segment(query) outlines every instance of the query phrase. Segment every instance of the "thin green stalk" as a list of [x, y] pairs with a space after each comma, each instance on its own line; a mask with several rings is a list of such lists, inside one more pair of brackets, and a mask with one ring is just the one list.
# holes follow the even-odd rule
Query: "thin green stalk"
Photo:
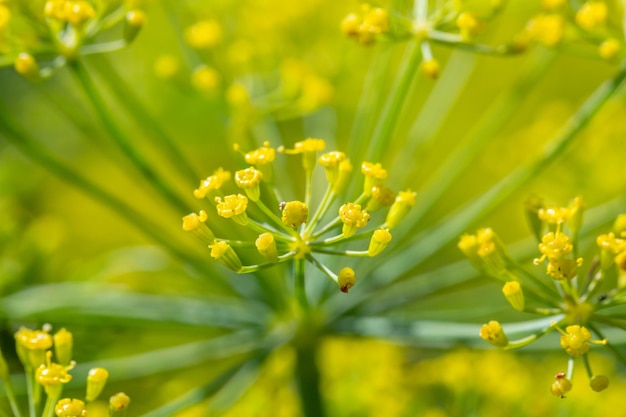
[[35, 389], [34, 369], [25, 369], [26, 383], [27, 387], [28, 409], [28, 413], [29, 417], [36, 417], [36, 410], [38, 403], [36, 396]]
[[370, 146], [368, 150], [367, 159], [374, 162], [380, 160], [383, 151], [396, 125], [407, 96], [410, 90], [410, 86], [416, 73], [421, 60], [421, 51], [420, 42], [416, 41], [412, 41], [407, 44], [403, 59], [398, 72], [398, 76], [392, 88], [391, 93], [387, 100], [370, 141]]
[[[605, 346], [611, 350], [614, 355], [624, 364], [626, 364], [626, 356], [624, 356], [610, 341], [608, 342], [607, 342]], [[607, 340], [607, 339], [597, 326], [594, 324], [590, 322], [591, 323], [587, 323], [587, 326], [594, 332], [603, 340]]]
[[[599, 110], [615, 93], [622, 85], [626, 76], [626, 68], [622, 67], [619, 73], [612, 79], [608, 80], [601, 84], [568, 121], [558, 134], [545, 148], [542, 156], [527, 166], [522, 166], [511, 173], [478, 198], [467, 204], [438, 223], [412, 238], [404, 245], [405, 249], [396, 254], [393, 258], [394, 271], [393, 276], [399, 277], [405, 272], [418, 265], [420, 261], [427, 259], [452, 240], [456, 238], [474, 222], [494, 209], [512, 194], [538, 175], [560, 156]], [[385, 269], [390, 267], [385, 263]], [[385, 275], [390, 275], [388, 270]]]
[[[124, 219], [132, 224], [147, 236], [168, 250], [178, 259], [193, 266], [199, 271], [210, 271], [212, 266], [185, 251], [171, 238], [162, 233], [160, 226], [150, 221], [143, 215], [112, 194], [93, 183], [52, 155], [42, 146], [32, 138], [13, 120], [9, 117], [9, 113], [4, 105], [0, 105], [0, 130], [6, 131], [4, 137], [27, 156], [60, 178], [83, 192], [95, 200], [110, 208]], [[214, 277], [221, 277], [221, 274], [213, 274]]]
[[96, 87], [83, 64], [78, 61], [73, 61], [69, 66], [92, 105], [102, 123], [118, 146], [129, 160], [133, 163], [150, 184], [152, 184], [170, 204], [178, 210], [185, 212], [189, 211], [188, 205], [163, 179], [160, 174], [156, 171], [133, 145], [131, 140], [123, 133], [111, 116], [106, 108], [104, 101], [98, 92]]
[[174, 140], [163, 130], [158, 120], [151, 115], [133, 92], [133, 89], [129, 87], [119, 75], [106, 58], [100, 58], [96, 67], [101, 78], [105, 81], [107, 86], [117, 97], [118, 101], [139, 124], [150, 133], [152, 139], [160, 146], [164, 149], [166, 154], [174, 165], [185, 172], [186, 177], [190, 180], [197, 181], [201, 176], [192, 167], [188, 160], [176, 145]]
[[294, 259], [294, 276], [295, 280], [294, 285], [295, 296], [300, 306], [306, 315], [310, 310], [310, 306], [307, 297], [306, 290], [305, 271], [306, 267], [306, 263], [304, 259]]
[[310, 218], [304, 231], [304, 236], [308, 235], [313, 230], [317, 223], [320, 218], [325, 214], [328, 209], [328, 207], [332, 202], [335, 196], [333, 191], [333, 187], [329, 184], [326, 189], [323, 197], [313, 216]]
[[7, 397], [9, 403], [14, 417], [21, 417], [22, 415], [19, 407], [17, 403], [13, 386], [10, 377], [6, 377], [8, 378], [2, 380], [3, 384]]
[[593, 376], [594, 375], [588, 358], [588, 354], [584, 354], [583, 356], [582, 354], [583, 363], [585, 367], [588, 377], [591, 379]]
[[320, 390], [320, 374], [317, 365], [317, 360], [316, 356], [317, 350], [317, 342], [312, 338], [305, 343], [298, 344], [296, 347], [296, 371], [297, 385], [301, 404], [302, 412], [304, 417], [324, 417], [326, 414], [324, 409], [322, 396]]

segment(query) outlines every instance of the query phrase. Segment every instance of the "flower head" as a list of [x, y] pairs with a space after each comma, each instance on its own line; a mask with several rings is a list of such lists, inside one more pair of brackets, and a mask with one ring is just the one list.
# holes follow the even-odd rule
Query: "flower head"
[[565, 331], [555, 325], [557, 329], [561, 334], [560, 343], [561, 347], [571, 356], [575, 357], [587, 353], [590, 347], [589, 343], [598, 344], [606, 344], [607, 340], [596, 341], [592, 340], [592, 335], [586, 327], [578, 325], [571, 325], [566, 327]]
[[109, 375], [108, 371], [103, 368], [93, 368], [88, 372], [87, 382], [86, 401], [90, 402], [96, 400], [102, 391], [108, 379]]
[[119, 411], [123, 410], [127, 408], [130, 402], [130, 397], [124, 393], [120, 392], [112, 396], [109, 401], [109, 406], [112, 411]]
[[580, 27], [586, 30], [591, 30], [601, 25], [606, 21], [607, 15], [607, 6], [603, 1], [591, 0], [582, 5], [575, 16], [576, 22]]
[[370, 215], [366, 210], [362, 210], [360, 204], [348, 203], [343, 205], [339, 209], [339, 216], [343, 224], [342, 233], [345, 238], [352, 236], [356, 231], [356, 230], [365, 226], [370, 219]]
[[238, 272], [242, 267], [241, 261], [236, 253], [233, 249], [227, 242], [223, 241], [218, 241], [208, 247], [211, 249], [210, 255], [225, 266], [233, 271]]
[[499, 322], [495, 321], [491, 321], [482, 326], [479, 334], [482, 339], [490, 343], [495, 346], [500, 347], [506, 347], [509, 343], [508, 338], [504, 332]]
[[356, 281], [356, 276], [354, 270], [348, 267], [341, 269], [338, 275], [338, 284], [342, 292], [346, 293], [355, 285]]
[[551, 390], [552, 394], [558, 397], [563, 398], [567, 392], [571, 391], [572, 387], [571, 381], [566, 377], [565, 373], [561, 372], [555, 375], [555, 380], [551, 386]]
[[188, 28], [185, 32], [185, 41], [193, 48], [200, 49], [211, 48], [219, 44], [222, 39], [223, 34], [221, 25], [215, 20], [204, 20], [199, 22], [198, 22]]
[[409, 189], [408, 190], [399, 192], [396, 197], [387, 214], [386, 221], [387, 226], [391, 229], [395, 228], [406, 215], [412, 206], [413, 207], [416, 203], [416, 199], [415, 201], [416, 194]]
[[21, 361], [25, 367], [35, 369], [46, 362], [46, 353], [47, 349], [51, 348], [53, 340], [51, 335], [46, 330], [33, 330], [22, 327], [15, 334], [17, 352]]
[[365, 178], [363, 192], [366, 195], [371, 195], [373, 187], [378, 184], [380, 184], [383, 180], [387, 178], [387, 170], [384, 169], [380, 163], [363, 162], [361, 166], [361, 171]]
[[286, 149], [283, 147], [279, 147], [277, 151], [287, 154], [303, 154], [303, 166], [306, 172], [310, 172], [314, 169], [316, 161], [316, 153], [325, 149], [326, 143], [323, 139], [308, 138], [303, 141], [296, 142], [294, 145], [294, 149]]
[[216, 196], [217, 210], [218, 215], [225, 218], [231, 218], [241, 225], [246, 225], [248, 221], [246, 213], [248, 202], [248, 198], [240, 194], [224, 196], [224, 200]]
[[305, 203], [298, 201], [291, 201], [286, 203], [285, 203], [282, 209], [282, 215], [281, 219], [283, 223], [288, 227], [298, 227], [307, 221], [309, 213], [308, 207]]
[[85, 408], [85, 404], [82, 400], [65, 398], [58, 401], [55, 407], [55, 412], [57, 417], [87, 417], [87, 412]]
[[263, 179], [263, 175], [261, 171], [252, 167], [242, 170], [236, 171], [235, 176], [235, 181], [238, 187], [243, 188], [251, 201], [258, 201], [260, 197], [260, 189], [259, 185]]
[[225, 181], [229, 180], [231, 176], [230, 172], [224, 170], [220, 167], [210, 176], [200, 182], [200, 186], [194, 192], [194, 197], [200, 199], [204, 198], [211, 192], [220, 190], [223, 185]]

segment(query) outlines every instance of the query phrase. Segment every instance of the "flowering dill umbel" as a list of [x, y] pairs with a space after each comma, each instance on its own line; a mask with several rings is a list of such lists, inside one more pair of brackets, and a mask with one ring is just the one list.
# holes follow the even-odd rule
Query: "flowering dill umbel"
[[504, 283], [502, 290], [504, 296], [515, 310], [549, 317], [549, 325], [543, 325], [534, 332], [518, 340], [509, 340], [502, 325], [496, 321], [491, 321], [480, 329], [480, 337], [491, 344], [506, 349], [521, 348], [554, 331], [560, 333], [559, 344], [569, 357], [567, 372], [558, 372], [551, 388], [553, 394], [562, 398], [572, 389], [572, 376], [576, 362], [580, 357], [588, 376], [593, 391], [602, 391], [608, 387], [609, 381], [606, 376], [594, 373], [588, 356], [592, 345], [605, 345], [621, 360], [626, 362], [626, 357], [605, 338], [603, 327], [626, 328], [624, 321], [612, 314], [610, 309], [626, 304], [626, 244], [625, 215], [618, 216], [612, 232], [599, 235], [596, 240], [601, 253], [591, 261], [589, 271], [581, 271], [583, 260], [579, 255], [579, 233], [581, 228], [584, 205], [582, 198], [577, 197], [566, 207], [545, 206], [542, 201], [535, 198], [526, 205], [529, 222], [538, 240], [537, 250], [542, 255], [534, 259], [535, 270], [528, 269], [512, 259], [491, 229], [480, 229], [476, 235], [463, 235], [458, 246], [480, 271]]
[[[20, 40], [6, 44], [9, 48], [4, 51], [3, 62], [12, 62], [16, 72], [32, 80], [49, 77], [55, 70], [85, 55], [109, 52], [121, 49], [129, 45], [137, 36], [147, 19], [143, 11], [135, 9], [126, 9], [122, 3], [116, 8], [107, 7], [99, 2], [88, 0], [46, 0], [40, 10], [30, 9], [27, 14], [24, 7], [20, 12], [19, 23], [15, 25], [5, 24], [3, 29], [3, 11], [6, 7], [0, 4], [0, 28], [9, 36]], [[98, 35], [114, 26], [119, 26], [117, 39], [104, 41], [98, 40]], [[15, 11], [21, 10], [16, 7]]]
[[[86, 380], [86, 395], [84, 401], [76, 398], [63, 398], [63, 386], [73, 379], [71, 372], [76, 364], [72, 359], [73, 339], [72, 334], [64, 328], [51, 335], [51, 326], [45, 325], [42, 330], [34, 330], [22, 327], [15, 333], [16, 349], [18, 357], [24, 368], [28, 397], [28, 416], [41, 415], [45, 417], [82, 417], [87, 416], [86, 404], [96, 400], [104, 388], [109, 375], [107, 370], [103, 368], [95, 368], [90, 370]], [[21, 417], [22, 413], [16, 397], [11, 376], [5, 359], [0, 350], [0, 379], [11, 409], [12, 417]], [[121, 409], [110, 406], [109, 417], [122, 416]], [[42, 398], [42, 387], [46, 397]], [[41, 403], [43, 398], [45, 403]]]
[[[340, 195], [352, 172], [352, 166], [344, 153], [337, 151], [323, 152], [327, 144], [321, 139], [309, 138], [294, 144], [294, 149], [272, 148], [267, 141], [258, 149], [243, 153], [237, 144], [234, 149], [242, 154], [246, 162], [254, 166], [235, 171], [232, 182], [228, 182], [232, 175], [220, 168], [215, 174], [202, 181], [194, 196], [214, 204], [214, 210], [189, 214], [183, 218], [183, 229], [203, 239], [209, 246], [213, 258], [236, 273], [248, 273], [289, 261], [296, 263], [308, 261], [334, 281], [342, 292], [347, 292], [356, 282], [356, 272], [347, 266], [335, 273], [318, 258], [319, 254], [353, 257], [373, 257], [383, 252], [392, 239], [391, 229], [397, 225], [415, 203], [415, 194], [409, 190], [396, 194], [383, 184], [388, 172], [379, 164], [367, 162], [362, 163], [363, 185], [362, 194], [352, 201], [340, 201]], [[272, 201], [279, 201], [279, 193], [271, 179], [276, 152], [284, 154], [300, 156], [305, 179], [302, 198], [298, 200], [284, 201], [272, 208]], [[215, 216], [231, 219], [240, 227], [252, 230], [258, 237], [252, 242], [243, 242], [215, 236], [208, 225]], [[319, 164], [326, 171], [327, 188], [320, 201], [312, 202], [313, 173]], [[244, 265], [237, 251], [244, 247], [256, 248], [259, 255], [259, 263]], [[389, 207], [385, 221], [372, 225], [370, 211], [382, 210]], [[362, 250], [345, 250], [341, 247], [346, 243], [363, 241]], [[235, 187], [246, 194], [235, 193], [220, 197], [217, 193], [236, 191]]]

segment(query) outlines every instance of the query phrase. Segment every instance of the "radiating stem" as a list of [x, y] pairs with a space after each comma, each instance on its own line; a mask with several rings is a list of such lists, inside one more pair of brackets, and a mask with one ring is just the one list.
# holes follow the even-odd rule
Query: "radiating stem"
[[317, 348], [316, 340], [312, 339], [296, 346], [296, 369], [297, 385], [300, 396], [303, 417], [323, 417], [326, 415], [320, 390], [320, 376], [316, 358]]
[[91, 78], [82, 63], [78, 61], [73, 61], [69, 66], [92, 105], [102, 123], [118, 146], [126, 156], [136, 167], [146, 179], [151, 184], [162, 194], [165, 199], [171, 203], [173, 207], [182, 212], [188, 212], [188, 204], [176, 194], [169, 185], [167, 185], [159, 174], [148, 162], [144, 157], [133, 145], [131, 141], [121, 130], [111, 116], [106, 108], [104, 101], [98, 92]]
[[421, 52], [420, 43], [416, 41], [412, 41], [407, 44], [403, 59], [397, 73], [399, 74], [392, 88], [391, 93], [386, 102], [371, 138], [367, 156], [368, 161], [375, 162], [381, 160], [382, 152], [397, 123], [414, 77], [421, 60]]
[[307, 297], [306, 291], [306, 287], [305, 274], [306, 264], [304, 259], [294, 259], [294, 276], [295, 280], [294, 285], [295, 296], [305, 315], [309, 313], [310, 307]]
[[9, 403], [14, 417], [21, 417], [22, 415], [18, 405], [16, 399], [12, 383], [9, 375], [7, 378], [2, 380], [3, 384], [7, 397]]

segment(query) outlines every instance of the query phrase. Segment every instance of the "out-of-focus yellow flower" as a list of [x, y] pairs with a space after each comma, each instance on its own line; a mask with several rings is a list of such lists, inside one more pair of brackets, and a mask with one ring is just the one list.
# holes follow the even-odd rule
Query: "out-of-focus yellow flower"
[[608, 12], [606, 2], [595, 0], [590, 0], [582, 5], [576, 14], [576, 23], [585, 30], [591, 30], [603, 24], [606, 20]]
[[180, 66], [179, 60], [172, 55], [166, 54], [158, 57], [154, 64], [154, 71], [158, 78], [169, 79], [175, 76], [179, 72]]
[[205, 65], [199, 65], [193, 72], [191, 78], [191, 82], [194, 87], [198, 90], [204, 92], [214, 92], [218, 87], [221, 79], [220, 75], [216, 70]]
[[189, 46], [197, 49], [212, 48], [221, 42], [223, 35], [223, 31], [221, 25], [215, 20], [204, 20], [199, 22], [198, 22], [188, 28], [185, 32], [185, 39]]
[[560, 43], [563, 38], [565, 30], [565, 23], [562, 16], [558, 14], [544, 14], [536, 16], [530, 20], [526, 27], [526, 30], [530, 39], [542, 44], [547, 47], [553, 47]]

